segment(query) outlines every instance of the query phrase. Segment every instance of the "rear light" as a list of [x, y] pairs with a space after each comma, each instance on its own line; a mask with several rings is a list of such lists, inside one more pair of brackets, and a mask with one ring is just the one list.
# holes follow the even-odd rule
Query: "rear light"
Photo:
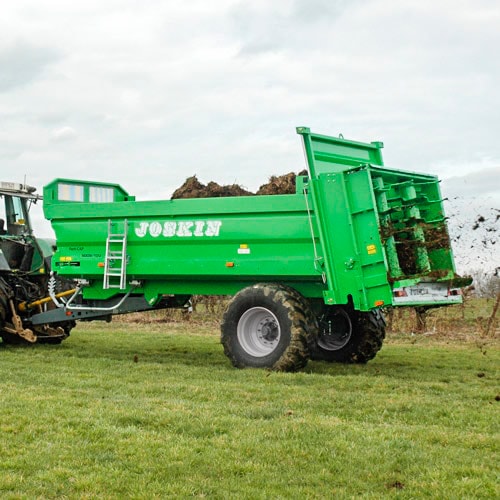
[[452, 289], [448, 291], [448, 296], [455, 296], [462, 295], [461, 289]]
[[406, 290], [402, 289], [404, 290], [395, 290], [393, 293], [394, 297], [406, 297], [408, 296]]

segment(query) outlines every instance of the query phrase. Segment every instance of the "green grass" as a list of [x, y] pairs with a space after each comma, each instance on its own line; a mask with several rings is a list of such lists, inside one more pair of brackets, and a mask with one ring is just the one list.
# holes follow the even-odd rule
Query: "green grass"
[[295, 374], [233, 369], [223, 354], [215, 328], [196, 325], [136, 325], [128, 323], [80, 324], [62, 345], [21, 348], [0, 345], [0, 497], [5, 498], [109, 498], [138, 497], [286, 498], [379, 497], [498, 498], [499, 401], [498, 370], [500, 355], [497, 344], [405, 337], [390, 339], [376, 358], [364, 367], [311, 362], [303, 372]]

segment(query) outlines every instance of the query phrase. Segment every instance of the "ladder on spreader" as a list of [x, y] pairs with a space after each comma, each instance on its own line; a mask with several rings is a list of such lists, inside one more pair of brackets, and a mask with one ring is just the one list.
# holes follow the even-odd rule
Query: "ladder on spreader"
[[117, 288], [122, 290], [126, 288], [126, 275], [127, 257], [126, 253], [127, 247], [127, 242], [128, 222], [126, 218], [123, 223], [123, 232], [121, 232], [115, 227], [119, 224], [108, 219], [108, 233], [106, 241], [106, 247], [104, 269], [103, 289]]

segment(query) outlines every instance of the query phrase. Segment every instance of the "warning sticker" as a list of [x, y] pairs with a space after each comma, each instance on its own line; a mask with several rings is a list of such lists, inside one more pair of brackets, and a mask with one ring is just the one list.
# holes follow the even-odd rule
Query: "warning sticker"
[[370, 255], [376, 254], [377, 252], [377, 250], [376, 245], [372, 244], [368, 245], [367, 246], [367, 253]]
[[251, 252], [249, 247], [248, 244], [240, 244], [240, 245], [237, 251], [238, 254], [250, 254]]

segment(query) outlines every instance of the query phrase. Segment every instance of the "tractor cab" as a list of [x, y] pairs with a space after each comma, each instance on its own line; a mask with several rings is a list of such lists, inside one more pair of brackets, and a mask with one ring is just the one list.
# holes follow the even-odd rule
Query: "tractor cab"
[[29, 213], [31, 206], [43, 197], [35, 193], [36, 188], [24, 184], [5, 182], [0, 182], [0, 272], [19, 271], [29, 273], [45, 273], [44, 255], [48, 252], [43, 252], [33, 234], [30, 222]]

